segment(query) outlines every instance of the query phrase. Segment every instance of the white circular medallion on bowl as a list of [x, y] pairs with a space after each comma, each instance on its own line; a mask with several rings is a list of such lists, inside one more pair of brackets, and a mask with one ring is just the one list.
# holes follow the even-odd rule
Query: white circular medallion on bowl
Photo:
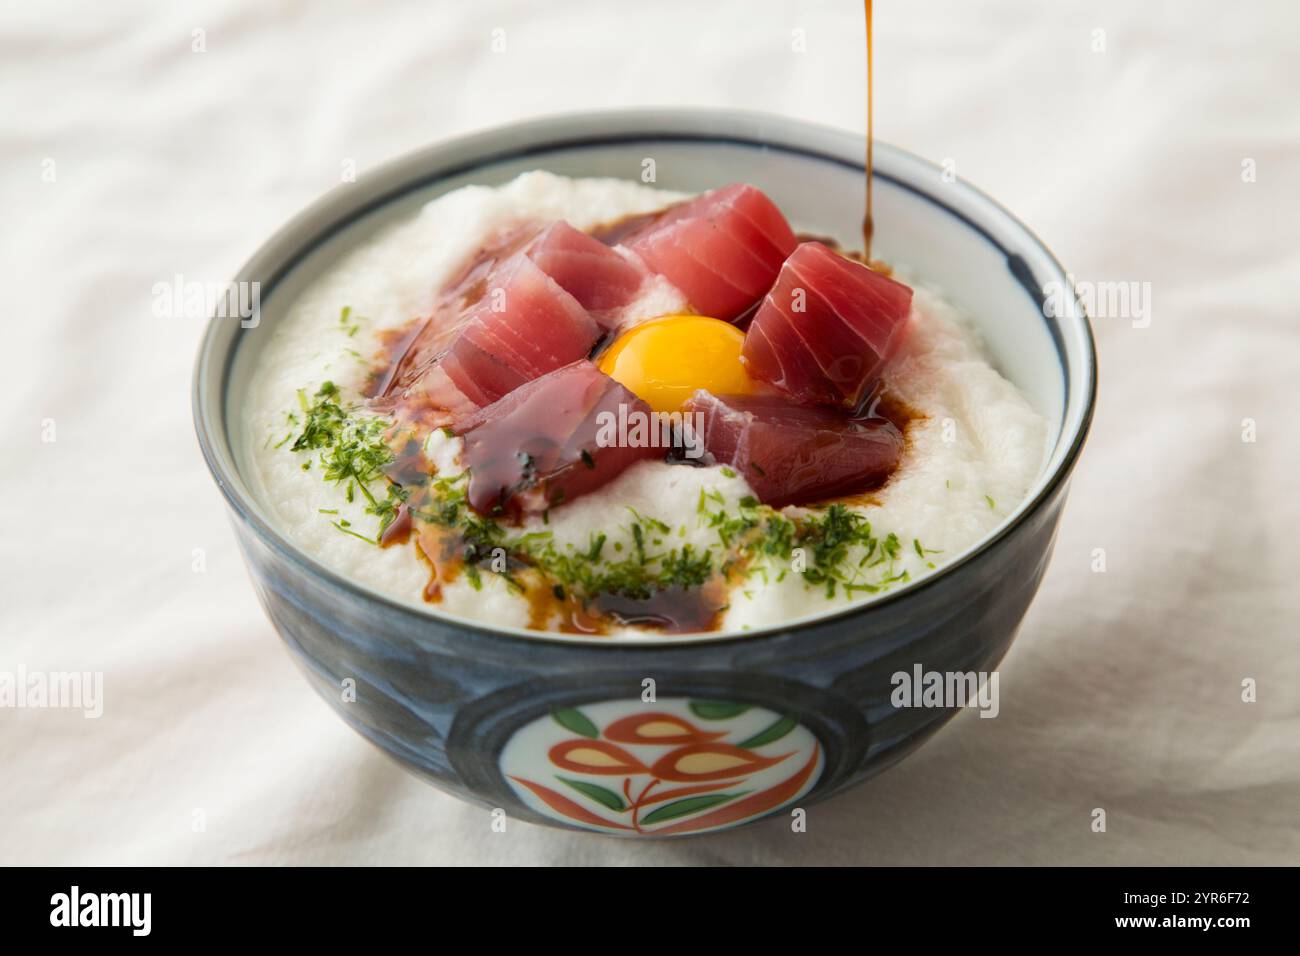
[[764, 816], [797, 801], [817, 783], [824, 765], [823, 747], [813, 734], [794, 719], [759, 706], [735, 702], [682, 698], [647, 701], [621, 699], [554, 709], [517, 730], [501, 753], [500, 768], [520, 800], [534, 811], [564, 823], [618, 836], [668, 836], [725, 829]]

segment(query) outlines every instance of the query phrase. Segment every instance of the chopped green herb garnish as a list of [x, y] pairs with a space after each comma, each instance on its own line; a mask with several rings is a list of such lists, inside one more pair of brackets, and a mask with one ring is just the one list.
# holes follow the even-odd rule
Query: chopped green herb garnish
[[338, 322], [339, 328], [351, 337], [356, 335], [360, 328], [360, 323], [352, 318], [352, 311], [350, 306], [344, 306], [341, 311]]
[[[397, 459], [388, 442], [393, 423], [381, 417], [354, 415], [354, 409], [341, 405], [339, 389], [333, 382], [325, 381], [308, 404], [304, 391], [299, 390], [299, 401], [305, 416], [303, 429], [290, 448], [294, 451], [317, 451], [325, 480], [345, 486], [345, 499], [352, 502], [354, 489], [361, 492], [367, 502], [366, 513], [381, 518], [376, 541], [396, 518], [399, 508], [409, 495], [409, 490], [387, 479], [384, 469]], [[378, 496], [370, 487], [380, 482], [385, 484]], [[312, 463], [310, 459], [302, 464], [307, 471]]]
[[[481, 589], [486, 575], [497, 576], [508, 589], [521, 592], [539, 580], [559, 600], [585, 603], [604, 594], [642, 600], [667, 590], [696, 588], [720, 579], [730, 583], [783, 581], [793, 573], [829, 598], [882, 591], [909, 578], [907, 569], [897, 567], [904, 548], [896, 534], [878, 534], [863, 514], [838, 503], [818, 508], [779, 510], [763, 504], [752, 494], [731, 501], [718, 489], [699, 490], [695, 539], [684, 524], [675, 526], [629, 507], [632, 520], [617, 530], [591, 534], [585, 542], [557, 541], [549, 529], [549, 510], [531, 530], [507, 526], [495, 515], [481, 515], [468, 506], [468, 474], [407, 477], [406, 467], [394, 468], [400, 456], [404, 464], [416, 438], [389, 419], [365, 413], [359, 404], [348, 404], [335, 384], [327, 381], [312, 395], [300, 390], [292, 451], [312, 453], [301, 467], [319, 463], [323, 479], [339, 486], [346, 501], [361, 500], [365, 513], [379, 519], [371, 538], [333, 509], [319, 509], [339, 531], [376, 545], [400, 514], [445, 530], [471, 587]], [[922, 560], [934, 552], [912, 538], [912, 548]], [[582, 451], [583, 463], [595, 468], [591, 453]], [[345, 309], [340, 323], [352, 323], [350, 310]]]
[[928, 554], [936, 554], [943, 552], [939, 549], [932, 549], [924, 548], [919, 541], [919, 539], [914, 538], [913, 543], [914, 549], [919, 557], [923, 558]]
[[334, 527], [347, 534], [357, 538], [370, 544], [378, 544], [378, 536], [374, 539], [369, 538], [351, 529], [346, 521], [334, 522]]

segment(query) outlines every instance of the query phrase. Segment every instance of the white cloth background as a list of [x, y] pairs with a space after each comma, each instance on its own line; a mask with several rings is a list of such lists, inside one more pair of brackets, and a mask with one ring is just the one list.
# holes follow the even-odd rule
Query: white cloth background
[[[1002, 670], [1000, 718], [963, 714], [914, 756], [868, 785], [812, 809], [805, 835], [779, 819], [725, 835], [641, 846], [518, 824], [493, 834], [487, 815], [407, 775], [338, 720], [309, 690], [258, 607], [191, 430], [189, 380], [202, 322], [153, 317], [151, 285], [175, 276], [221, 282], [284, 220], [338, 181], [344, 159], [366, 167], [442, 137], [542, 113], [632, 105], [685, 104], [766, 109], [860, 130], [863, 125], [861, 10], [856, 0], [423, 3], [6, 3], [0, 17], [1, 287], [0, 669], [104, 671], [104, 717], [53, 710], [0, 710], [0, 863], [1300, 863], [1300, 658], [1297, 647], [1300, 228], [1300, 5], [1284, 3], [887, 0], [877, 3], [877, 135], [955, 168], [1018, 213], [1081, 280], [1151, 282], [1152, 325], [1099, 319], [1100, 403], [1046, 581]], [[1258, 702], [1242, 703], [1242, 679], [1258, 680]], [[1089, 829], [1095, 807], [1108, 811], [1106, 833]], [[1093, 549], [1105, 548], [1107, 572], [1092, 573]], [[506, 52], [490, 52], [493, 29], [505, 30]], [[1257, 422], [1257, 442], [1241, 441], [1245, 418]], [[192, 52], [193, 30], [205, 30], [206, 53]], [[794, 30], [805, 30], [807, 52], [792, 52]], [[206, 573], [192, 570], [194, 548], [206, 552]], [[1242, 182], [1244, 159], [1254, 160], [1258, 180]]]

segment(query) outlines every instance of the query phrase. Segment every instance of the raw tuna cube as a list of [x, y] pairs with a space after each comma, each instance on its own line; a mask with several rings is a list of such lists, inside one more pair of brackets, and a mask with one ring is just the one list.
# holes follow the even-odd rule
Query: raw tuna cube
[[649, 269], [671, 280], [699, 313], [731, 321], [747, 311], [771, 285], [783, 262], [796, 247], [796, 239], [787, 221], [772, 201], [758, 189], [746, 184], [733, 184], [709, 192], [674, 207], [623, 238], [623, 244], [636, 253]]
[[448, 377], [473, 402], [481, 406], [501, 398], [519, 386], [557, 368], [586, 357], [599, 336], [601, 330], [584, 308], [524, 254], [516, 254], [494, 271], [482, 298], [467, 312], [461, 329], [438, 362]]
[[611, 327], [618, 312], [635, 298], [650, 275], [646, 269], [593, 237], [574, 228], [564, 221], [558, 221], [545, 228], [525, 247], [525, 254], [561, 287], [570, 294], [604, 326]]
[[626, 406], [625, 416], [653, 414], [647, 404], [585, 359], [553, 371], [526, 384], [467, 418], [458, 428], [465, 441], [464, 460], [470, 472], [468, 495], [470, 505], [482, 514], [540, 512], [603, 486], [638, 460], [665, 456], [664, 448], [646, 447], [601, 446], [598, 442], [605, 411], [619, 420], [619, 406]]
[[473, 408], [485, 406], [539, 375], [586, 356], [603, 330], [617, 327], [652, 275], [634, 254], [619, 251], [561, 221], [541, 225], [525, 223], [510, 227], [484, 244], [440, 291], [432, 315], [398, 345], [388, 371], [373, 382], [371, 393], [378, 407], [418, 405], [424, 420], [457, 420]]
[[781, 389], [799, 402], [857, 408], [897, 351], [905, 335], [912, 299], [912, 289], [839, 255], [820, 243], [810, 242], [801, 244], [782, 266], [776, 282], [757, 311], [747, 333], [743, 356], [751, 375]]
[[869, 490], [883, 483], [896, 467], [903, 449], [903, 436], [893, 424], [880, 418], [854, 419], [837, 410], [796, 405], [781, 396], [716, 396], [700, 389], [687, 404], [685, 412], [703, 414], [702, 438], [705, 449], [718, 463], [731, 465], [749, 484], [760, 501], [773, 506], [807, 503]]
[[[633, 261], [565, 223], [557, 222], [544, 226], [513, 227], [479, 251], [440, 293], [433, 314], [400, 348], [389, 373], [376, 384], [377, 397], [405, 395], [418, 380], [420, 397], [459, 404], [457, 392], [482, 406], [531, 376], [531, 370], [538, 367], [527, 351], [498, 343], [503, 323], [515, 324], [521, 316], [526, 324], [519, 327], [528, 342], [557, 349], [564, 361], [543, 360], [545, 371], [585, 355], [595, 341], [585, 311], [595, 320], [616, 323], [618, 309], [633, 300], [650, 273]], [[474, 385], [471, 378], [482, 370], [484, 382]], [[467, 342], [458, 342], [462, 333], [470, 334]], [[446, 369], [438, 376], [432, 370], [444, 365]], [[539, 335], [539, 324], [552, 331]]]

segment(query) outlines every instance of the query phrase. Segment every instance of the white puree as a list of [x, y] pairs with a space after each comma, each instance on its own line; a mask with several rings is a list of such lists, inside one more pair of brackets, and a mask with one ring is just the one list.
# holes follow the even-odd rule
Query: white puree
[[[430, 574], [410, 544], [382, 549], [337, 530], [333, 522], [345, 517], [362, 534], [373, 535], [378, 519], [364, 513], [364, 500], [345, 501], [343, 487], [322, 481], [319, 464], [301, 469], [314, 454], [273, 447], [296, 428], [286, 423], [285, 412], [298, 410], [298, 389], [311, 393], [328, 378], [354, 399], [379, 346], [377, 334], [428, 313], [435, 292], [481, 241], [512, 221], [564, 219], [579, 229], [662, 206], [683, 196], [608, 178], [575, 180], [532, 171], [499, 188], [469, 186], [433, 200], [413, 219], [388, 229], [344, 257], [297, 298], [260, 357], [245, 413], [256, 489], [284, 532], [303, 550], [352, 580], [424, 608], [489, 624], [524, 627], [528, 622], [528, 604], [495, 575], [484, 573], [480, 592], [462, 577], [445, 588], [442, 603], [429, 606], [420, 596]], [[973, 328], [932, 290], [917, 286], [914, 301], [914, 327], [907, 353], [894, 364], [887, 378], [895, 395], [928, 417], [911, 423], [906, 456], [890, 482], [861, 510], [881, 539], [892, 530], [905, 546], [895, 568], [917, 580], [974, 545], [1021, 502], [1040, 469], [1047, 445], [1047, 424], [1018, 390], [989, 365]], [[727, 478], [722, 470], [642, 461], [598, 491], [552, 510], [547, 527], [558, 545], [568, 540], [583, 549], [596, 531], [615, 539], [632, 517], [628, 507], [672, 526], [672, 545], [717, 546], [716, 531], [700, 525], [696, 511], [701, 489], [720, 492], [731, 505], [750, 492], [742, 477]], [[733, 594], [722, 629], [742, 631], [841, 607], [848, 599], [840, 590], [832, 601], [791, 573], [778, 583], [774, 574], [753, 577]], [[459, 473], [459, 441], [436, 433], [427, 451], [443, 474]], [[646, 318], [682, 309], [677, 290], [663, 282], [636, 311]], [[338, 320], [345, 305], [359, 318], [360, 329], [350, 336]], [[917, 556], [912, 539], [939, 553]], [[851, 600], [870, 600], [860, 591]]]

